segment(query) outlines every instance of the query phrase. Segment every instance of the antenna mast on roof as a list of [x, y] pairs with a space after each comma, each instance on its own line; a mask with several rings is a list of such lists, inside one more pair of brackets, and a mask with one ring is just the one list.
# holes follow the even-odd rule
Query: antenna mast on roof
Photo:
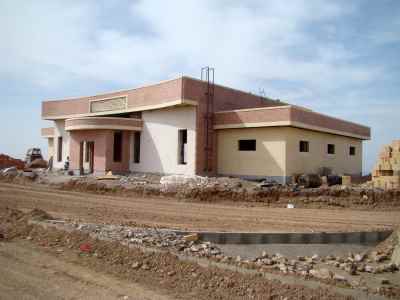
[[205, 95], [206, 97], [206, 111], [204, 115], [205, 149], [204, 147], [205, 153], [205, 160], [204, 171], [207, 173], [212, 171], [213, 167], [213, 114], [214, 104], [213, 106], [214, 98], [214, 75], [215, 71], [214, 68], [211, 68], [208, 66], [201, 68], [201, 80], [206, 82], [207, 84]]

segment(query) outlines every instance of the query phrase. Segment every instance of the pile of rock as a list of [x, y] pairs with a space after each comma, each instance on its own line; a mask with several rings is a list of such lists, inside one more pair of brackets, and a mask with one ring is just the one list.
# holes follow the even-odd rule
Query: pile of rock
[[179, 185], [198, 186], [207, 185], [208, 181], [208, 177], [204, 177], [195, 175], [168, 175], [170, 176], [165, 176], [161, 177], [160, 182], [160, 184], [165, 185]]
[[[68, 231], [73, 230], [81, 231], [99, 239], [117, 241], [126, 245], [132, 244], [137, 246], [162, 249], [176, 254], [199, 257], [204, 257], [214, 261], [251, 269], [259, 270], [261, 272], [274, 272], [326, 281], [330, 283], [356, 287], [360, 287], [355, 275], [375, 276], [371, 274], [393, 273], [399, 271], [399, 265], [390, 261], [393, 249], [390, 245], [369, 253], [350, 253], [345, 256], [336, 256], [330, 255], [323, 258], [316, 254], [311, 256], [299, 256], [294, 259], [290, 259], [279, 253], [270, 254], [264, 251], [260, 256], [250, 259], [244, 259], [239, 256], [235, 257], [225, 255], [218, 246], [211, 243], [200, 240], [197, 233], [182, 235], [172, 230], [153, 228], [134, 227], [119, 225], [80, 223], [72, 223], [61, 221], [48, 220], [44, 222], [59, 224]], [[384, 277], [382, 285], [390, 288], [393, 284]]]
[[79, 223], [72, 224], [75, 229], [91, 234], [95, 234], [98, 238], [103, 239], [119, 241], [126, 244], [135, 244], [149, 247], [162, 248], [201, 257], [214, 257], [222, 254], [221, 250], [217, 247], [209, 242], [202, 242], [197, 234], [181, 235], [173, 231], [164, 229], [132, 227], [117, 225]]
[[366, 273], [377, 274], [398, 272], [400, 266], [394, 263], [389, 261], [388, 253], [373, 251], [370, 255], [364, 254], [350, 254], [346, 257], [341, 257], [331, 256], [321, 257], [316, 254], [310, 257], [306, 256], [299, 256], [295, 259], [289, 259], [278, 253], [270, 255], [265, 252], [260, 256], [252, 260], [244, 260], [239, 257], [230, 261], [236, 264], [247, 267], [260, 269], [262, 271], [277, 271], [286, 274], [300, 275], [306, 277], [313, 277], [320, 280], [327, 280], [346, 285], [352, 286], [357, 283], [350, 278], [361, 273]]
[[262, 255], [254, 259], [254, 264], [258, 267], [260, 267], [265, 270], [271, 269], [280, 271], [286, 274], [299, 274], [304, 276], [308, 275], [313, 266], [316, 262], [317, 255], [310, 258], [306, 257], [299, 257], [296, 259], [292, 259], [290, 260], [284, 256], [279, 253], [274, 254], [270, 255], [263, 251]]

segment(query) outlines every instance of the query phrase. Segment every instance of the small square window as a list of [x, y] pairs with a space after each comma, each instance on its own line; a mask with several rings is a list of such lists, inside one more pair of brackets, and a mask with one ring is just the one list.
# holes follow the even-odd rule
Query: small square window
[[309, 142], [307, 141], [300, 141], [299, 144], [299, 151], [302, 152], [309, 152]]
[[335, 145], [333, 144], [328, 144], [327, 147], [327, 153], [330, 154], [335, 154]]
[[356, 148], [354, 146], [350, 146], [349, 149], [349, 155], [352, 156], [356, 155]]
[[238, 144], [239, 151], [256, 151], [256, 140], [240, 140], [239, 139]]

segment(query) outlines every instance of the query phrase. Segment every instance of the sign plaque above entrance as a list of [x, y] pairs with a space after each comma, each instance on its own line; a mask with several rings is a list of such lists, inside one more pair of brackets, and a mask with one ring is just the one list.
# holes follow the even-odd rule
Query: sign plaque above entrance
[[127, 108], [127, 98], [128, 97], [124, 96], [122, 97], [118, 97], [106, 99], [96, 100], [92, 100], [90, 103], [90, 112], [93, 113], [112, 111], [116, 111], [123, 110]]

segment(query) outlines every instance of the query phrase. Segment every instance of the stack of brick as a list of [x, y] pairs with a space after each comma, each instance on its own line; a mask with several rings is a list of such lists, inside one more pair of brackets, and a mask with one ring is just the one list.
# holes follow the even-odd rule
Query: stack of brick
[[400, 140], [394, 140], [391, 145], [384, 146], [379, 156], [378, 161], [374, 168], [372, 175], [372, 180], [375, 187], [386, 189], [396, 189], [400, 188]]

